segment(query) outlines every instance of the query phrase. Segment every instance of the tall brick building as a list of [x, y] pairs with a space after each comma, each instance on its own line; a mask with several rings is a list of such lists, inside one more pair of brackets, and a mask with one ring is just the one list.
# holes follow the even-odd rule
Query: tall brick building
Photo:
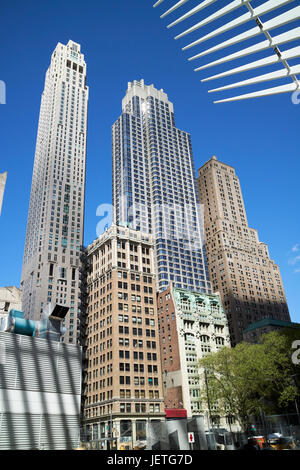
[[156, 287], [154, 269], [153, 240], [150, 236], [129, 228], [113, 225], [87, 248], [88, 271], [87, 276], [87, 326], [84, 400], [84, 423], [94, 440], [101, 440], [103, 448], [132, 448], [139, 443], [146, 441], [147, 426], [150, 421], [164, 421], [164, 413], [156, 301]]
[[231, 341], [233, 345], [243, 340], [243, 331], [250, 324], [265, 318], [271, 318], [279, 320], [290, 321], [289, 313], [279, 268], [270, 258], [267, 244], [259, 241], [257, 231], [248, 225], [246, 213], [239, 180], [233, 167], [218, 161], [214, 156], [199, 169], [198, 186], [200, 201], [204, 208], [205, 243], [212, 286], [214, 292], [219, 292], [229, 323]]

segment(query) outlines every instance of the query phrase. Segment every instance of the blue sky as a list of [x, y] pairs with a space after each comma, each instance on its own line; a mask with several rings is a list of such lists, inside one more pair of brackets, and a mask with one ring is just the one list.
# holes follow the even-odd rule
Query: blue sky
[[[95, 211], [100, 204], [111, 203], [111, 126], [121, 113], [121, 102], [127, 88], [127, 81], [144, 78], [145, 82], [164, 89], [174, 104], [177, 127], [191, 133], [196, 170], [213, 155], [235, 168], [241, 182], [249, 224], [258, 230], [260, 240], [268, 244], [271, 256], [280, 266], [292, 320], [300, 322], [300, 253], [299, 186], [300, 162], [299, 129], [300, 105], [293, 105], [289, 94], [225, 104], [213, 104], [213, 98], [219, 97], [207, 93], [209, 84], [201, 84], [200, 79], [212, 73], [193, 73], [194, 66], [206, 62], [189, 63], [186, 59], [190, 55], [179, 50], [190, 40], [173, 41], [174, 36], [182, 31], [184, 27], [167, 30], [168, 21], [158, 18], [164, 8], [152, 9], [152, 0], [69, 1], [47, 0], [11, 0], [1, 4], [0, 48], [1, 64], [0, 80], [5, 81], [7, 89], [7, 105], [0, 105], [0, 172], [9, 171], [0, 224], [0, 285], [19, 285], [20, 281], [25, 234], [41, 94], [51, 54], [58, 42], [66, 43], [70, 39], [80, 43], [87, 62], [88, 72], [87, 83], [90, 88], [87, 151], [87, 174], [85, 228], [85, 245], [96, 239], [96, 227], [99, 220]], [[220, 81], [213, 83], [213, 88], [231, 81]], [[195, 6], [200, 1], [190, 0], [189, 7]], [[165, 0], [166, 7], [175, 4], [170, 0]], [[231, 96], [234, 92], [224, 93], [219, 96]], [[187, 26], [196, 21], [186, 21]], [[214, 45], [218, 40], [206, 44]]]

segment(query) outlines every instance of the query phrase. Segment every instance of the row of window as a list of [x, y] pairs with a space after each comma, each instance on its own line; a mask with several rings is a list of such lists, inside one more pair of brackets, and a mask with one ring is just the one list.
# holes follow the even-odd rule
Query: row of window
[[[132, 411], [132, 405], [129, 403], [120, 403], [120, 412], [123, 413], [131, 413]], [[134, 407], [134, 412], [137, 413], [146, 413], [146, 404], [135, 404]], [[158, 404], [149, 404], [149, 413], [159, 413], [160, 411], [160, 405]]]
[[[119, 363], [119, 371], [123, 372], [125, 372], [123, 371], [130, 372], [131, 368], [132, 365], [129, 363]], [[134, 372], [139, 372], [141, 373], [145, 372], [145, 368], [146, 368], [144, 364], [133, 364], [133, 368]], [[149, 364], [147, 367], [148, 373], [157, 373], [158, 371], [158, 366], [156, 365]]]
[[[130, 342], [129, 338], [119, 338], [119, 346], [123, 346], [128, 347], [130, 346]], [[133, 339], [132, 342], [133, 347], [137, 347], [143, 349], [144, 345], [144, 344], [143, 340], [141, 340]], [[149, 349], [156, 349], [156, 342], [154, 341], [146, 341], [146, 347]]]
[[[140, 385], [145, 385], [146, 383], [150, 386], [158, 386], [159, 384], [158, 378], [156, 377], [148, 377], [148, 378], [136, 376], [135, 378], [134, 376], [134, 384], [135, 386]], [[121, 376], [123, 375], [119, 376], [119, 381], [120, 385], [130, 385], [131, 383], [131, 376]]]
[[[124, 359], [122, 358], [129, 359], [130, 359], [130, 351], [124, 350], [119, 350], [119, 358]], [[133, 354], [134, 361], [135, 360], [144, 360], [144, 353], [142, 352], [138, 352], [134, 351]], [[147, 353], [147, 361], [157, 361], [157, 354], [155, 353]], [[145, 355], [146, 357], [146, 352]]]

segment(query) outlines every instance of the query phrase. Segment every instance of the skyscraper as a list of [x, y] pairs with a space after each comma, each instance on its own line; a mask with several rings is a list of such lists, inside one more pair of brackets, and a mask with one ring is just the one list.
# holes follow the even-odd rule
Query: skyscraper
[[86, 64], [80, 50], [80, 45], [70, 40], [67, 45], [58, 43], [51, 57], [51, 62], [46, 74], [44, 91], [42, 95], [30, 199], [22, 274], [23, 308], [26, 317], [38, 319], [45, 306], [51, 302], [70, 307], [66, 322], [68, 332], [65, 336], [65, 341], [76, 342], [78, 331], [77, 326], [80, 322], [81, 305], [79, 296], [80, 276], [80, 258], [83, 239], [87, 120], [88, 90], [86, 83]]
[[1, 216], [2, 205], [4, 193], [5, 187], [7, 176], [7, 172], [0, 174], [0, 214]]
[[173, 105], [163, 90], [157, 90], [153, 85], [147, 86], [143, 80], [129, 83], [127, 92], [122, 104], [122, 114], [113, 126], [113, 194], [114, 220], [115, 224], [128, 223], [134, 228], [153, 235], [155, 240], [157, 287], [160, 291], [165, 290], [171, 281], [177, 287], [210, 293], [210, 286], [203, 240], [201, 217], [195, 178], [191, 139], [189, 134], [176, 128]]
[[286, 299], [278, 265], [270, 259], [267, 245], [259, 241], [257, 231], [249, 227], [248, 223], [239, 180], [233, 167], [218, 161], [214, 156], [199, 169], [198, 185], [200, 200], [204, 207], [204, 218], [205, 234], [208, 262], [213, 290], [219, 292], [228, 320], [232, 344], [234, 345], [243, 339], [243, 331], [250, 324], [265, 318], [290, 321]]

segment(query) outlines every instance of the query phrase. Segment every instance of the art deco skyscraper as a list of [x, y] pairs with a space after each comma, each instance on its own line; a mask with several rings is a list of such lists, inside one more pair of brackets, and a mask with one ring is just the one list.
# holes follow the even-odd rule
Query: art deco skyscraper
[[130, 223], [132, 228], [153, 235], [155, 242], [157, 285], [158, 290], [163, 291], [171, 282], [177, 287], [210, 293], [210, 286], [203, 240], [201, 216], [197, 193], [192, 151], [191, 138], [189, 134], [176, 128], [173, 105], [163, 90], [157, 90], [153, 85], [147, 86], [143, 80], [129, 83], [127, 92], [122, 104], [122, 114], [113, 126], [113, 192], [114, 222], [119, 225], [121, 223]]
[[234, 168], [217, 160], [213, 157], [199, 169], [198, 185], [200, 200], [204, 207], [204, 218], [205, 234], [208, 262], [213, 290], [220, 293], [222, 303], [228, 318], [232, 344], [234, 345], [243, 339], [243, 330], [251, 323], [266, 318], [290, 321], [286, 299], [278, 265], [270, 259], [267, 245], [259, 241], [257, 231], [249, 227], [239, 181]]
[[5, 187], [7, 176], [7, 172], [0, 174], [0, 214], [1, 216], [2, 205], [4, 193]]
[[42, 95], [30, 200], [22, 275], [23, 309], [26, 317], [38, 319], [46, 305], [50, 302], [70, 307], [66, 322], [68, 332], [63, 340], [76, 343], [78, 331], [77, 326], [80, 322], [81, 305], [79, 296], [80, 276], [80, 259], [83, 240], [87, 122], [88, 90], [86, 83], [86, 64], [80, 50], [80, 45], [70, 40], [67, 45], [58, 43], [51, 57], [51, 63], [46, 73], [45, 86]]

